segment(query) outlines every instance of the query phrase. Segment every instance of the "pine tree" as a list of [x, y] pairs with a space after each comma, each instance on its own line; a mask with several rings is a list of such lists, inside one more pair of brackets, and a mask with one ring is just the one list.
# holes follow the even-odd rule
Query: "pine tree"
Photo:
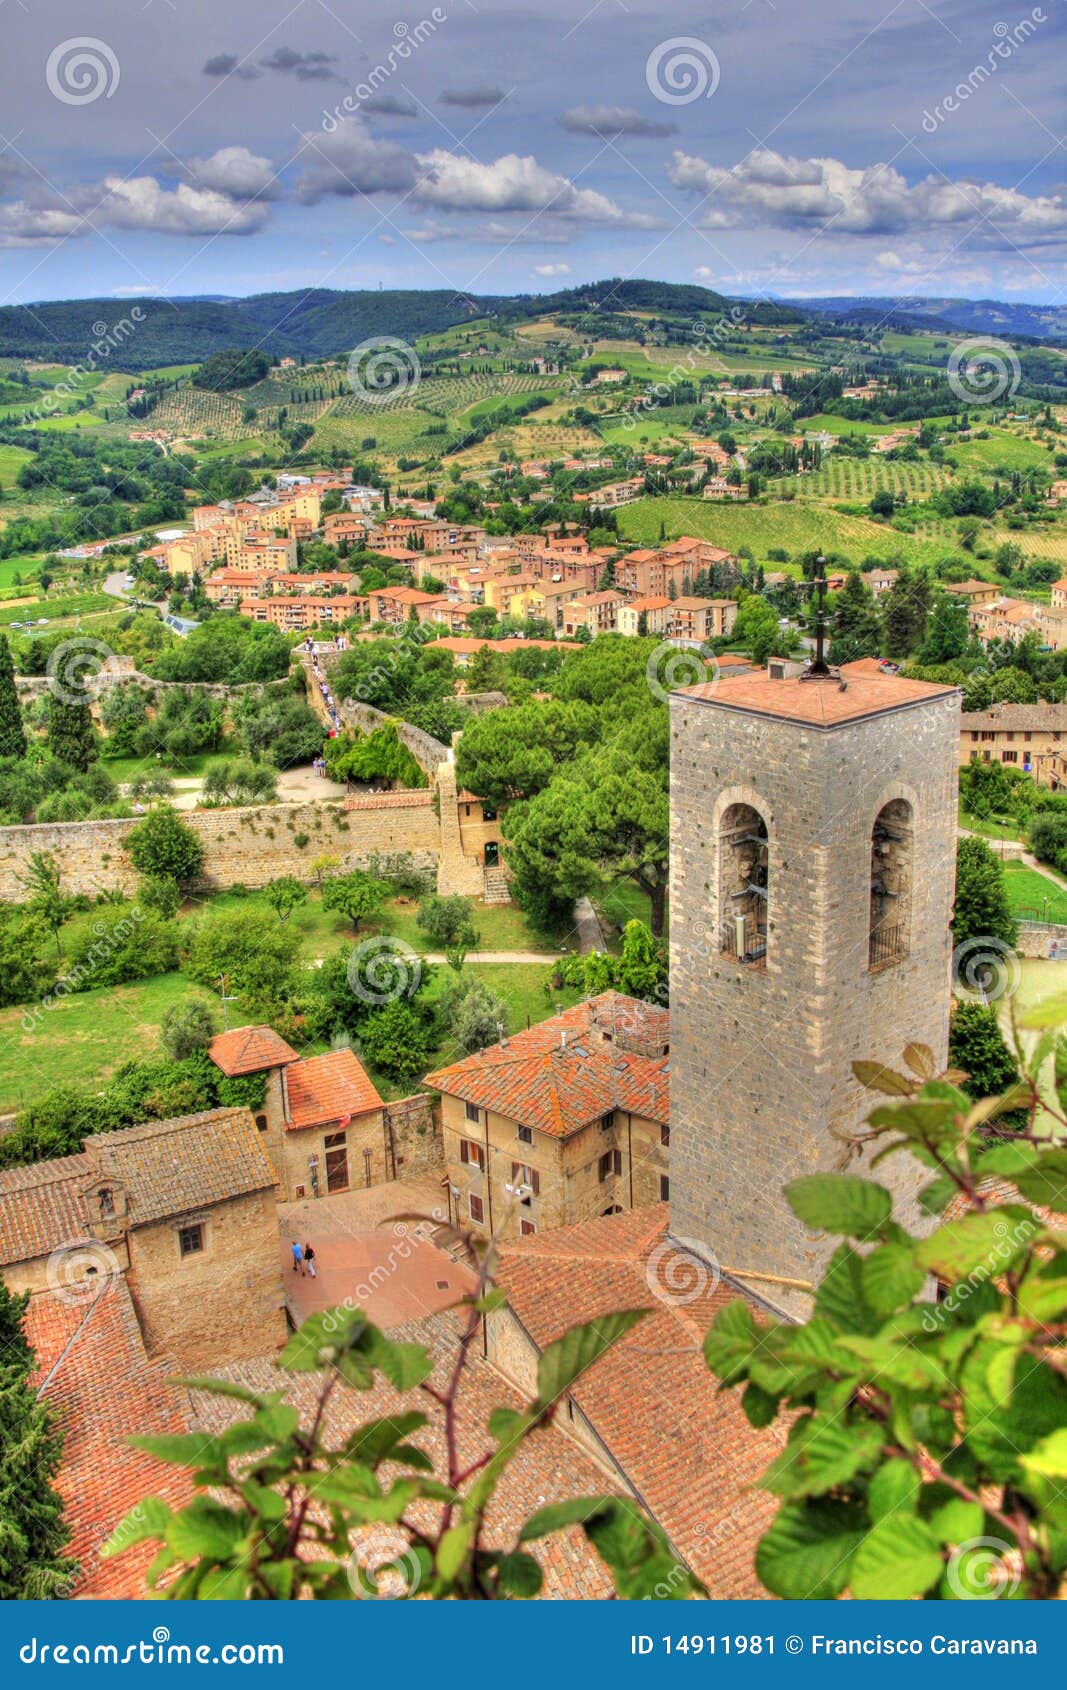
[[69, 700], [53, 697], [50, 701], [48, 735], [49, 748], [56, 759], [84, 773], [99, 756], [89, 706], [86, 700]]
[[21, 1323], [29, 1295], [15, 1296], [0, 1281], [0, 1446], [4, 1452], [0, 1471], [0, 1600], [45, 1599], [63, 1593], [78, 1565], [64, 1554], [70, 1534], [63, 1517], [63, 1504], [52, 1483], [60, 1464], [62, 1444], [49, 1404], [39, 1398], [28, 1381], [36, 1363]]
[[14, 665], [6, 636], [0, 634], [0, 756], [24, 757], [27, 747], [14, 676]]

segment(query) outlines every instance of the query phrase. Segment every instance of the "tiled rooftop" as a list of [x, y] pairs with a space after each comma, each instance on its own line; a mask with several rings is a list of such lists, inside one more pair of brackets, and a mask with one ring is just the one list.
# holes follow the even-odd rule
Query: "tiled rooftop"
[[55, 1250], [88, 1236], [88, 1216], [82, 1192], [93, 1173], [92, 1163], [85, 1153], [0, 1172], [0, 1266], [49, 1255]]
[[299, 1055], [270, 1026], [260, 1025], [235, 1029], [216, 1036], [208, 1047], [209, 1056], [225, 1074], [231, 1077], [263, 1071], [268, 1068], [296, 1061]]
[[278, 1178], [267, 1157], [250, 1112], [246, 1108], [219, 1109], [97, 1135], [90, 1140], [87, 1155], [96, 1166], [125, 1185], [132, 1227], [239, 1195], [275, 1187]]
[[352, 1050], [344, 1049], [300, 1060], [287, 1070], [287, 1083], [291, 1120], [289, 1126], [296, 1129], [329, 1123], [382, 1108], [384, 1102]]
[[747, 676], [730, 677], [680, 690], [675, 696], [721, 708], [786, 720], [825, 730], [897, 709], [920, 705], [957, 694], [960, 689], [887, 675], [862, 674], [843, 677], [844, 683], [833, 677], [806, 680], [798, 677], [773, 680], [763, 673]]

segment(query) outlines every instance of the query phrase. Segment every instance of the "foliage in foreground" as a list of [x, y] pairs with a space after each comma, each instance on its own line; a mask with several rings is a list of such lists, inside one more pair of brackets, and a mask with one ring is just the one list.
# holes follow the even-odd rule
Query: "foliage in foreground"
[[[198, 1379], [183, 1383], [240, 1400], [250, 1412], [213, 1439], [198, 1433], [137, 1438], [131, 1441], [162, 1460], [191, 1467], [199, 1495], [176, 1514], [159, 1498], [145, 1499], [119, 1526], [103, 1553], [114, 1554], [145, 1540], [162, 1545], [148, 1573], [154, 1592], [172, 1599], [348, 1599], [379, 1594], [456, 1599], [511, 1599], [537, 1596], [544, 1578], [530, 1546], [543, 1538], [579, 1525], [610, 1572], [618, 1595], [683, 1597], [702, 1588], [678, 1562], [663, 1534], [630, 1500], [616, 1496], [582, 1497], [547, 1505], [529, 1516], [506, 1545], [489, 1548], [485, 1519], [510, 1462], [552, 1417], [579, 1376], [639, 1320], [645, 1311], [621, 1312], [571, 1330], [545, 1350], [539, 1361], [536, 1396], [521, 1410], [499, 1407], [489, 1417], [482, 1454], [468, 1462], [458, 1452], [458, 1430], [463, 1381], [483, 1312], [501, 1307], [503, 1296], [490, 1286], [491, 1249], [482, 1256], [478, 1286], [465, 1302], [456, 1356], [445, 1383], [431, 1382], [433, 1364], [422, 1344], [392, 1341], [359, 1312], [341, 1308], [311, 1317], [291, 1339], [279, 1361], [288, 1373], [319, 1373], [322, 1380], [312, 1421], [304, 1426], [281, 1390], [259, 1395], [234, 1384]], [[447, 1455], [443, 1474], [414, 1439], [428, 1425], [428, 1416], [413, 1406], [359, 1426], [338, 1445], [327, 1440], [325, 1409], [338, 1386], [370, 1391], [379, 1374], [400, 1393], [416, 1393], [440, 1414]]]
[[71, 1534], [63, 1519], [62, 1501], [52, 1485], [60, 1464], [62, 1442], [51, 1406], [41, 1399], [30, 1379], [37, 1363], [21, 1326], [29, 1294], [14, 1296], [0, 1279], [0, 1446], [3, 1450], [3, 1466], [0, 1481], [0, 1600], [43, 1599], [67, 1594], [69, 1580], [78, 1568], [65, 1552]]
[[[908, 1152], [931, 1172], [919, 1205], [942, 1223], [920, 1238], [893, 1219], [891, 1194], [879, 1183], [847, 1174], [822, 1173], [796, 1179], [785, 1191], [803, 1225], [842, 1238], [816, 1293], [812, 1317], [802, 1325], [758, 1323], [746, 1301], [734, 1301], [718, 1315], [705, 1342], [706, 1359], [725, 1387], [744, 1385], [742, 1405], [753, 1426], [769, 1426], [782, 1411], [795, 1414], [787, 1446], [762, 1477], [782, 1505], [757, 1551], [756, 1568], [766, 1588], [782, 1598], [890, 1598], [1057, 1597], [1067, 1563], [1067, 1452], [1067, 1234], [1056, 1226], [1067, 1210], [1067, 1038], [1061, 1032], [1067, 1005], [1061, 998], [1028, 1018], [1039, 1035], [1031, 1050], [1013, 1033], [1020, 1081], [999, 1097], [973, 1102], [957, 1069], [937, 1076], [929, 1049], [914, 1044], [903, 1053], [907, 1074], [857, 1062], [856, 1078], [886, 1099], [869, 1115], [865, 1141], [879, 1146], [873, 1161]], [[939, 1285], [939, 1301], [928, 1300], [931, 1275]], [[1051, 1089], [1038, 1082], [1051, 1069]]]

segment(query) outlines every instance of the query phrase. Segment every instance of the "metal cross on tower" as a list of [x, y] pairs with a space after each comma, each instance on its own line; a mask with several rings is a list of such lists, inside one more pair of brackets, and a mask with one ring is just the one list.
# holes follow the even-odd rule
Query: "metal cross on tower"
[[825, 556], [820, 554], [815, 562], [812, 587], [816, 595], [815, 624], [815, 652], [802, 675], [802, 680], [829, 678], [835, 678], [843, 688], [845, 684], [838, 671], [831, 667], [825, 658], [825, 641], [827, 624], [825, 598], [827, 585]]

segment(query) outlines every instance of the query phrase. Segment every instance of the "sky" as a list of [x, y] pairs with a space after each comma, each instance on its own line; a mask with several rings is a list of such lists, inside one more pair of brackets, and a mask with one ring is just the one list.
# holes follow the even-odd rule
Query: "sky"
[[833, 294], [982, 297], [1044, 303], [1067, 301], [1067, 129], [1061, 96], [1066, 0], [738, 0], [712, 8], [666, 0], [413, 0], [405, 7], [347, 0], [0, 0], [4, 40], [0, 108], [0, 304], [75, 297], [230, 295], [309, 288], [441, 288], [469, 293], [537, 293], [616, 275], [701, 283], [725, 293], [782, 297]]

